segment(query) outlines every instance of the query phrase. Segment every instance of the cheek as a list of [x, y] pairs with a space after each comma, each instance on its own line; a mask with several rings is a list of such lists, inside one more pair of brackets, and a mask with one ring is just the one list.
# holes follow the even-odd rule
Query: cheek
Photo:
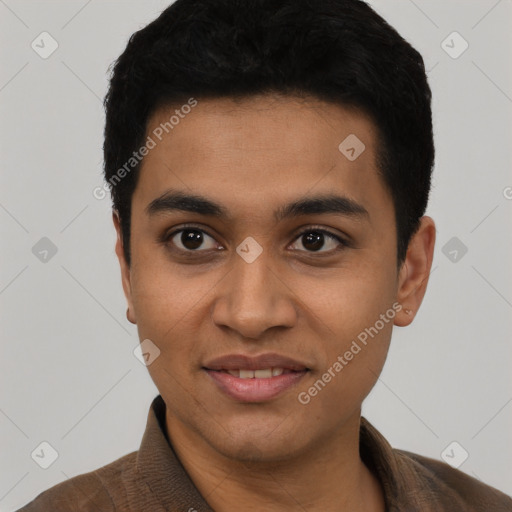
[[359, 263], [331, 272], [321, 280], [316, 277], [307, 277], [301, 276], [295, 279], [294, 290], [324, 326], [322, 327], [341, 340], [346, 340], [350, 337], [355, 336], [366, 327], [373, 325], [379, 318], [380, 314], [384, 313], [391, 308], [396, 296], [396, 277], [390, 264], [377, 261], [364, 261], [362, 256]]
[[149, 339], [159, 350], [158, 355], [147, 368], [153, 381], [162, 394], [172, 396], [175, 403], [187, 398], [194, 390], [188, 377], [196, 369], [194, 365], [196, 360], [195, 345], [191, 341], [198, 337], [197, 316], [202, 304], [200, 299], [204, 292], [200, 293], [198, 282], [185, 280], [175, 272], [170, 272], [169, 269], [156, 270], [154, 266], [147, 265], [143, 270], [137, 273], [132, 285], [133, 302], [137, 321], [138, 336], [141, 341]]
[[181, 319], [185, 317], [193, 302], [197, 300], [197, 293], [194, 293], [193, 287], [185, 285], [178, 272], [172, 270], [170, 265], [164, 265], [147, 257], [138, 259], [139, 264], [135, 265], [132, 271], [132, 297], [139, 333], [141, 339], [147, 338], [161, 342], [172, 336], [172, 332]]
[[323, 373], [329, 371], [337, 376], [327, 385], [331, 390], [333, 400], [337, 400], [340, 393], [353, 398], [357, 395], [365, 396], [372, 388], [385, 361], [389, 346], [396, 312], [393, 306], [395, 299], [393, 280], [393, 273], [387, 273], [381, 268], [372, 267], [356, 271], [346, 270], [335, 279], [327, 280], [321, 288], [312, 286], [308, 287], [307, 301], [308, 309], [314, 311], [326, 358], [322, 361], [325, 367], [321, 369], [317, 378], [321, 378]]
[[135, 266], [132, 275], [132, 296], [140, 340], [150, 339], [157, 345], [167, 362], [180, 360], [184, 364], [184, 359], [193, 360], [189, 353], [198, 345], [191, 340], [197, 340], [209, 317], [209, 302], [217, 284], [221, 277], [218, 273], [201, 271], [193, 265], [187, 266], [173, 264], [168, 260], [164, 262], [147, 257], [137, 260], [146, 263]]

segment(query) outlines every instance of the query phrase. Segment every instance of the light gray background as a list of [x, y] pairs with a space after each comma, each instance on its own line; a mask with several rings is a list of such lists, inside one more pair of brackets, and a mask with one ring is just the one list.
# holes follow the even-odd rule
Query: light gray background
[[[118, 266], [114, 251], [115, 235], [111, 220], [109, 198], [95, 200], [91, 190], [102, 185], [103, 99], [107, 85], [106, 67], [123, 51], [129, 35], [155, 18], [169, 2], [163, 0], [139, 1], [54, 1], [0, 0], [0, 127], [1, 177], [0, 200], [1, 257], [0, 290], [2, 337], [0, 368], [0, 428], [1, 436], [0, 511], [15, 510], [55, 483], [102, 466], [139, 447], [151, 399], [158, 393], [145, 368], [132, 354], [138, 340], [135, 326], [127, 322]], [[512, 4], [511, 0], [449, 1], [378, 0], [371, 4], [424, 55], [432, 86], [437, 157], [429, 214], [437, 221], [437, 242], [431, 279], [424, 303], [412, 326], [395, 330], [388, 360], [379, 381], [363, 406], [363, 413], [394, 446], [439, 459], [444, 449], [455, 439], [470, 455], [459, 469], [512, 495], [512, 395], [511, 368], [512, 270], [511, 216], [512, 200], [511, 149], [512, 100]], [[58, 450], [59, 458], [45, 471], [32, 460], [31, 452], [44, 440]], [[42, 31], [50, 32], [60, 46], [48, 59], [42, 59], [30, 46]], [[455, 30], [470, 44], [468, 50], [455, 60], [440, 45]], [[48, 237], [58, 248], [56, 255], [43, 264], [31, 251], [41, 237]], [[454, 236], [468, 247], [468, 253], [453, 263], [441, 249]]]

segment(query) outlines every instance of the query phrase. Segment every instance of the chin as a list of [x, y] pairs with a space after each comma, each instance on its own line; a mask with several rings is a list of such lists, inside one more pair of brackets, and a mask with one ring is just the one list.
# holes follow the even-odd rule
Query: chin
[[215, 450], [228, 458], [242, 462], [249, 463], [255, 463], [260, 462], [269, 463], [283, 461], [292, 458], [300, 453], [302, 444], [304, 449], [307, 442], [301, 443], [301, 438], [297, 434], [289, 433], [285, 435], [277, 433], [275, 427], [265, 428], [256, 428], [254, 424], [252, 429], [241, 426], [236, 429], [231, 428], [227, 428], [219, 435], [222, 435], [222, 440], [209, 438], [208, 442]]

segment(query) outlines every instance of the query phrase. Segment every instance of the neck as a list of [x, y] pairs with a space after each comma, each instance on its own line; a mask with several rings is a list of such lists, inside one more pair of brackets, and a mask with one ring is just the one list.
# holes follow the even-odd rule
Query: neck
[[343, 425], [331, 439], [323, 439], [284, 460], [270, 460], [262, 456], [250, 460], [227, 457], [214, 448], [198, 433], [189, 429], [166, 410], [166, 429], [174, 449], [190, 477], [201, 494], [215, 512], [231, 512], [241, 508], [245, 511], [288, 512], [301, 510], [329, 512], [343, 510], [373, 512], [383, 512], [385, 507], [382, 489], [377, 479], [363, 463], [359, 454], [359, 440], [360, 410]]

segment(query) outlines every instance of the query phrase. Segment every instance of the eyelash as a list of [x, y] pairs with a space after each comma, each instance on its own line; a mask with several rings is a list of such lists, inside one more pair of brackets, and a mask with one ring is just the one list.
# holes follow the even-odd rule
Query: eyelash
[[[313, 251], [304, 251], [300, 250], [297, 252], [304, 252], [311, 255], [324, 255], [326, 256], [331, 255], [352, 246], [349, 242], [342, 237], [320, 227], [312, 225], [306, 228], [296, 235], [294, 239], [294, 242], [300, 239], [304, 235], [312, 232], [324, 234], [329, 238], [339, 243], [342, 246], [330, 251], [317, 253]], [[165, 233], [160, 240], [164, 245], [168, 245], [172, 238], [183, 231], [192, 230], [196, 230], [207, 235], [211, 238], [215, 240], [215, 237], [202, 228], [192, 224], [186, 224], [175, 230], [169, 234]], [[189, 250], [185, 250], [175, 247], [174, 250], [191, 257], [197, 257], [196, 255], [202, 252], [209, 252], [199, 250], [195, 251]]]

